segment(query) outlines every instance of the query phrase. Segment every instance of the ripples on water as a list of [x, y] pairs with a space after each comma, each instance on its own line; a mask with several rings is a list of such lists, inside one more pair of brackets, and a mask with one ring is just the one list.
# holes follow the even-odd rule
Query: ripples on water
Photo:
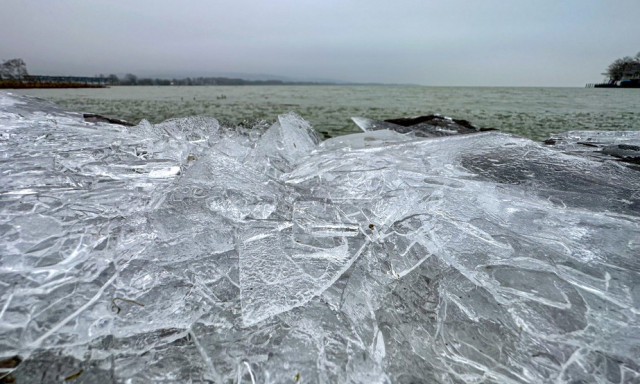
[[138, 123], [142, 118], [157, 123], [170, 118], [197, 115], [212, 116], [222, 121], [236, 122], [259, 119], [274, 120], [278, 114], [294, 111], [312, 123], [313, 127], [328, 137], [360, 131], [348, 118], [355, 116], [384, 119], [438, 113], [452, 117], [468, 120], [481, 127], [489, 127], [543, 141], [552, 133], [574, 130], [640, 130], [640, 89], [530, 88], [509, 88], [357, 86], [217, 86], [161, 87], [150, 86], [122, 87], [103, 89], [64, 89], [22, 90], [18, 92], [47, 98], [69, 109], [109, 115]]

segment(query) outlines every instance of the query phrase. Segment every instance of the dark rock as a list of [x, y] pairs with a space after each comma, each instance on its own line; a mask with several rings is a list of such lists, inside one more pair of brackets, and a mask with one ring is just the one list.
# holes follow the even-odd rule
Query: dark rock
[[134, 126], [136, 125], [123, 120], [112, 118], [96, 114], [85, 113], [83, 116], [85, 121], [88, 122], [96, 123], [101, 122], [120, 125], [127, 126]]
[[354, 122], [364, 130], [366, 131], [386, 129], [392, 130], [401, 133], [412, 134], [418, 137], [434, 137], [473, 133], [496, 130], [492, 128], [481, 129], [475, 126], [468, 121], [459, 119], [454, 119], [438, 115], [427, 115], [418, 117], [389, 119], [382, 121], [363, 118], [353, 118]]
[[406, 127], [409, 127], [423, 124], [427, 124], [435, 126], [446, 127], [450, 127], [452, 124], [452, 122], [463, 127], [473, 130], [477, 130], [479, 129], [468, 121], [459, 119], [453, 119], [449, 118], [439, 115], [426, 115], [416, 117], [406, 118], [388, 119], [384, 121], [388, 122]]
[[577, 142], [577, 144], [589, 147], [599, 148], [599, 145], [595, 143], [583, 142]]
[[433, 136], [446, 136], [460, 134], [466, 134], [480, 132], [480, 129], [466, 120], [454, 119], [438, 115], [428, 115], [411, 118], [390, 119], [385, 121], [389, 123], [396, 124], [407, 129], [407, 132], [414, 132], [416, 136], [430, 137]]
[[8, 369], [15, 368], [22, 362], [22, 358], [21, 357], [16, 355], [2, 360], [0, 360], [0, 369]]
[[602, 151], [603, 153], [620, 159], [623, 161], [639, 164], [640, 162], [640, 146], [623, 144], [619, 144], [617, 145], [611, 145], [604, 147]]

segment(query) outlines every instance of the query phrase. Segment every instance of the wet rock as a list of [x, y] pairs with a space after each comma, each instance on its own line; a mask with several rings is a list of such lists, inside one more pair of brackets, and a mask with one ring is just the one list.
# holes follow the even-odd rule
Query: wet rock
[[620, 144], [615, 145], [611, 145], [604, 147], [602, 151], [603, 153], [620, 159], [624, 161], [635, 163], [640, 163], [640, 146], [636, 145]]
[[83, 117], [86, 122], [99, 123], [97, 122], [107, 123], [125, 126], [135, 126], [135, 124], [130, 123], [124, 120], [108, 117], [102, 115], [90, 113], [83, 113]]
[[439, 115], [426, 115], [416, 117], [389, 119], [383, 121], [363, 118], [352, 118], [357, 125], [365, 131], [369, 131], [386, 129], [405, 134], [410, 134], [416, 137], [436, 137], [475, 133], [494, 130], [493, 128], [481, 128], [477, 127], [466, 120], [456, 119]]

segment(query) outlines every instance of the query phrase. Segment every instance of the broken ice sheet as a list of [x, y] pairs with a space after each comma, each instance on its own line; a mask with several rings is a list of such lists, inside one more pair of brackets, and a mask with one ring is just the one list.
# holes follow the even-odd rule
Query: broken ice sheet
[[[444, 369], [450, 377], [521, 382], [540, 381], [558, 374], [571, 354], [576, 352], [586, 364], [594, 364], [569, 344], [598, 349], [610, 359], [616, 356], [628, 365], [637, 354], [626, 346], [614, 347], [612, 340], [620, 340], [638, 329], [637, 306], [633, 287], [639, 284], [637, 253], [640, 234], [637, 217], [640, 183], [636, 172], [610, 163], [586, 161], [553, 151], [524, 139], [493, 133], [458, 138], [429, 140], [341, 154], [343, 162], [331, 162], [329, 151], [316, 155], [289, 174], [289, 182], [320, 197], [360, 200], [362, 211], [381, 233], [371, 238], [371, 246], [355, 264], [343, 286], [341, 279], [322, 295], [358, 325], [358, 334], [372, 344], [381, 322], [389, 324], [384, 336], [386, 352], [420, 360], [411, 369], [390, 360], [386, 373], [398, 379], [404, 371], [416, 380], [431, 376], [432, 370]], [[436, 281], [439, 312], [427, 313], [413, 324], [411, 317], [423, 312], [419, 305], [410, 313], [407, 292], [395, 290], [392, 297], [400, 300], [397, 306], [381, 298], [389, 294], [388, 276], [396, 276], [403, 287], [405, 279], [416, 280], [436, 261], [440, 260], [440, 273], [432, 271], [426, 281]], [[606, 315], [594, 315], [606, 306], [625, 327], [618, 329]], [[501, 349], [513, 351], [503, 355], [489, 347], [502, 339]], [[527, 356], [518, 345], [521, 339], [533, 351]], [[619, 377], [637, 378], [636, 367]], [[420, 331], [423, 326], [428, 332], [419, 337], [406, 336]], [[640, 346], [640, 339], [628, 339], [628, 346]], [[406, 344], [410, 343], [414, 356], [405, 356]], [[474, 335], [474, 327], [482, 327], [483, 338]], [[378, 310], [389, 314], [390, 319], [380, 319]], [[315, 187], [320, 175], [324, 189]], [[433, 318], [435, 328], [429, 328], [428, 318]], [[400, 326], [407, 335], [394, 332]], [[430, 340], [443, 342], [430, 347]], [[496, 320], [504, 326], [493, 327]], [[473, 292], [482, 292], [482, 300]], [[379, 268], [391, 273], [378, 273]], [[552, 368], [545, 367], [552, 360]]]
[[251, 223], [241, 236], [240, 259], [239, 266], [243, 323], [249, 326], [275, 315], [303, 305], [312, 298], [319, 295], [344, 273], [359, 255], [365, 243], [365, 239], [356, 223], [352, 223], [338, 207], [317, 201], [299, 201], [294, 204], [293, 222], [256, 221]]
[[[493, 132], [438, 138], [418, 138], [382, 129], [317, 143], [307, 123], [295, 114], [282, 115], [263, 137], [264, 128], [223, 127], [211, 118], [177, 119], [158, 126], [147, 124], [125, 128], [103, 123], [93, 124], [42, 101], [0, 93], [0, 271], [0, 361], [19, 362], [9, 370], [18, 382], [55, 382], [83, 371], [77, 382], [265, 382], [355, 383], [570, 382], [627, 383], [640, 381], [640, 223], [640, 180], [637, 166], [576, 149], [589, 132], [568, 133], [567, 147], [546, 146], [518, 137]], [[640, 138], [638, 132], [596, 134], [604, 145], [630, 145]]]

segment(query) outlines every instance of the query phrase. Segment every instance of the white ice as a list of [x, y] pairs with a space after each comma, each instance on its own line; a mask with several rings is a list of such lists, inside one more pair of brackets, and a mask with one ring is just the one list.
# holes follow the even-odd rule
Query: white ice
[[[280, 116], [271, 127], [223, 127], [214, 118], [196, 117], [128, 127], [83, 121], [81, 114], [66, 112], [42, 100], [0, 92], [0, 361], [19, 356], [22, 361], [17, 367], [4, 369], [20, 382], [57, 382], [82, 370], [83, 382], [262, 382], [353, 383], [574, 382], [623, 383], [640, 381], [640, 174], [636, 165], [576, 143], [591, 133], [575, 132], [563, 136], [564, 144], [546, 145], [516, 136], [491, 132], [426, 139], [383, 129], [321, 141], [306, 121], [293, 113]], [[638, 142], [638, 132], [617, 133], [607, 145]]]

